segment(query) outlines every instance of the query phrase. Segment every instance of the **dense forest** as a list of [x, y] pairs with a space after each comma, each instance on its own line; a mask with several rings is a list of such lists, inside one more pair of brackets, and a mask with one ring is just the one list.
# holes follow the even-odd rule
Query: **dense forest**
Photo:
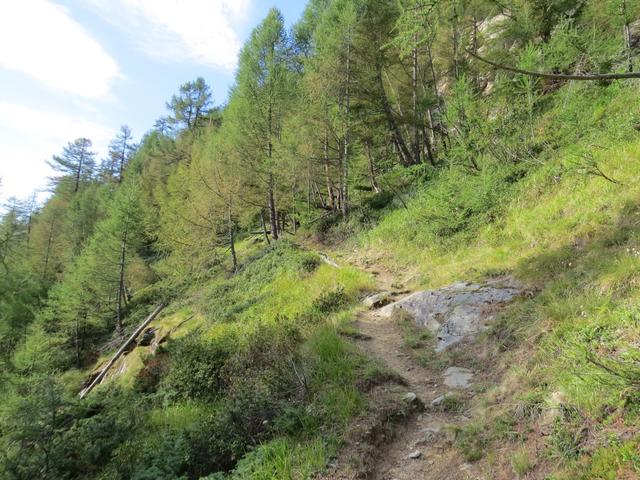
[[[289, 31], [279, 10], [272, 9], [241, 50], [234, 85], [223, 105], [211, 102], [216, 88], [201, 77], [184, 84], [166, 104], [167, 113], [144, 136], [123, 124], [104, 158], [98, 158], [89, 138], [70, 139], [49, 161], [56, 173], [45, 202], [10, 200], [0, 218], [0, 473], [6, 479], [342, 478], [326, 472], [348, 442], [352, 424], [381, 406], [371, 389], [386, 382], [399, 382], [388, 369], [353, 345], [359, 335], [352, 324], [365, 295], [378, 289], [375, 278], [361, 266], [374, 265], [397, 278], [395, 288], [424, 288], [510, 275], [527, 285], [527, 294], [500, 314], [486, 335], [493, 348], [483, 362], [500, 365], [502, 375], [465, 406], [450, 401], [447, 408], [464, 410], [472, 422], [455, 430], [450, 447], [486, 476], [449, 478], [637, 478], [640, 474], [640, 351], [639, 346], [640, 150], [640, 1], [622, 0], [309, 0], [303, 15]], [[158, 305], [167, 305], [143, 336], [96, 388], [79, 396], [123, 343]], [[425, 362], [444, 362], [421, 350], [430, 340], [404, 325], [407, 345]], [[540, 426], [551, 411], [560, 411], [549, 425]]]

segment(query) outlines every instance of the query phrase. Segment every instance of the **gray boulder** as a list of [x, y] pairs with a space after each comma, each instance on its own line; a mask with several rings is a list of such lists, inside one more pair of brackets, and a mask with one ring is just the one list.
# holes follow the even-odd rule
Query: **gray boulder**
[[498, 279], [482, 285], [473, 283], [461, 282], [437, 290], [417, 292], [399, 301], [390, 304], [379, 310], [379, 314], [384, 317], [389, 317], [399, 310], [403, 310], [409, 313], [414, 319], [417, 325], [427, 328], [437, 335], [439, 340], [436, 351], [440, 351], [467, 338], [472, 338], [486, 328], [499, 308], [521, 294], [522, 288], [514, 279]]

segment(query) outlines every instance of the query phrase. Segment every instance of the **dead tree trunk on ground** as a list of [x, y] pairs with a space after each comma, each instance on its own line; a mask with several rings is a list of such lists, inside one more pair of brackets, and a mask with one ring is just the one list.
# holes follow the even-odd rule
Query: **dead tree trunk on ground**
[[81, 399], [87, 396], [104, 378], [107, 372], [120, 357], [128, 347], [150, 322], [154, 320], [160, 312], [164, 309], [165, 305], [164, 303], [160, 303], [154, 310], [145, 320], [142, 324], [140, 324], [128, 339], [123, 344], [107, 364], [94, 379], [87, 388], [83, 389], [79, 395]]

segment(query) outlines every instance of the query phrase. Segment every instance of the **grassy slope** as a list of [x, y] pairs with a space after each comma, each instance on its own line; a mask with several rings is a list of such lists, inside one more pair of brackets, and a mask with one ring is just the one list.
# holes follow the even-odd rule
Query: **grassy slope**
[[[416, 195], [406, 209], [398, 209], [387, 216], [376, 229], [360, 236], [361, 254], [386, 264], [389, 269], [407, 273], [415, 287], [435, 287], [463, 279], [476, 279], [509, 272], [532, 287], [537, 295], [511, 308], [491, 333], [508, 351], [505, 362], [515, 364], [505, 382], [505, 389], [510, 390], [507, 402], [515, 403], [500, 410], [506, 416], [519, 409], [545, 410], [560, 399], [567, 411], [554, 424], [549, 449], [530, 462], [557, 461], [557, 478], [622, 478], [626, 471], [640, 472], [639, 437], [624, 441], [615, 435], [638, 427], [638, 336], [640, 332], [637, 304], [640, 294], [640, 135], [636, 128], [640, 115], [635, 107], [640, 89], [637, 82], [605, 86], [569, 84], [554, 95], [551, 108], [537, 120], [536, 133], [542, 141], [556, 146], [542, 152], [540, 166], [530, 168], [527, 176], [505, 191], [493, 208], [497, 220], [489, 224], [471, 224], [466, 230], [450, 237], [438, 236], [427, 214], [444, 209], [427, 188]], [[617, 181], [618, 185], [590, 173], [584, 158], [591, 155], [604, 174]], [[533, 468], [523, 460], [524, 452], [514, 453], [514, 470]], [[461, 180], [453, 173], [442, 175], [430, 189], [440, 189], [439, 184]], [[461, 192], [472, 197], [478, 181], [462, 183]], [[612, 375], [587, 360], [591, 355], [617, 373]], [[579, 429], [585, 426], [592, 432], [593, 443], [581, 438]], [[488, 421], [485, 429], [498, 429], [495, 422]]]
[[[180, 303], [174, 303], [154, 325], [165, 332], [187, 318], [192, 318], [171, 335], [171, 339], [160, 347], [158, 358], [169, 366], [169, 376], [175, 362], [180, 363], [180, 340], [191, 337], [206, 342], [223, 342], [233, 354], [256, 348], [255, 341], [268, 346], [277, 340], [268, 336], [289, 326], [302, 334], [298, 344], [285, 340], [299, 358], [299, 367], [307, 377], [308, 396], [303, 406], [293, 403], [272, 421], [284, 423], [285, 427], [276, 426], [261, 438], [260, 445], [239, 462], [231, 478], [307, 478], [324, 467], [338, 448], [340, 434], [352, 418], [363, 411], [367, 401], [357, 386], [366, 376], [374, 380], [381, 371], [340, 336], [341, 327], [353, 317], [354, 309], [363, 293], [373, 288], [370, 276], [350, 267], [335, 268], [323, 263], [317, 255], [302, 250], [283, 240], [278, 246], [267, 248], [240, 246], [247, 256], [240, 273], [230, 277], [221, 272], [204, 284], [194, 285]], [[115, 455], [116, 463], [132, 456], [147, 469], [128, 473], [136, 477], [172, 478], [186, 468], [157, 458], [153, 452], [167, 451], [166, 439], [178, 439], [198, 431], [208, 436], [206, 424], [224, 409], [225, 393], [216, 400], [169, 396], [164, 399], [163, 391], [173, 392], [173, 385], [163, 390], [162, 383], [153, 389], [157, 398], [151, 397], [134, 435]], [[147, 365], [153, 365], [154, 359], [148, 347], [138, 347], [113, 368], [119, 372], [98, 388], [95, 394], [99, 396], [113, 390], [135, 391]], [[258, 358], [249, 368], [268, 369], [272, 367], [268, 358], [262, 367]], [[255, 381], [250, 369], [246, 374], [248, 382]], [[258, 378], [252, 389], [263, 388]], [[68, 381], [78, 381], [77, 375]]]
[[[634, 304], [639, 297], [640, 235], [640, 186], [637, 181], [640, 164], [640, 135], [634, 128], [640, 116], [630, 107], [640, 92], [635, 84], [613, 84], [606, 87], [591, 85], [567, 85], [551, 98], [546, 112], [538, 117], [535, 131], [545, 148], [524, 179], [505, 187], [488, 207], [490, 215], [471, 216], [464, 229], [446, 236], [430, 218], [448, 210], [441, 204], [447, 196], [431, 195], [434, 190], [448, 191], [453, 183], [464, 198], [474, 198], [477, 192], [490, 190], [497, 178], [493, 167], [472, 180], [453, 169], [415, 193], [407, 208], [388, 212], [377, 228], [362, 234], [354, 241], [358, 256], [369, 257], [408, 278], [413, 287], [435, 287], [463, 279], [481, 279], [493, 274], [512, 273], [538, 292], [533, 298], [517, 304], [501, 317], [491, 335], [506, 351], [504, 363], [517, 364], [506, 377], [503, 387], [487, 395], [487, 402], [496, 404], [486, 424], [472, 427], [466, 438], [484, 434], [485, 460], [491, 457], [491, 439], [502, 439], [504, 422], [536, 423], [541, 415], [517, 416], [516, 411], [542, 412], [560, 398], [568, 413], [554, 423], [548, 450], [532, 459], [526, 449], [527, 435], [514, 437], [513, 469], [524, 473], [536, 463], [554, 462], [554, 469], [569, 478], [611, 478], [639, 465], [636, 440], [612, 440], [610, 433], [638, 424], [630, 382], [609, 375], [585, 361], [587, 351], [595, 351], [607, 362], [623, 370], [639, 333]], [[356, 297], [373, 286], [370, 278], [354, 269], [314, 265], [318, 258], [287, 246], [261, 254], [243, 244], [244, 257], [254, 254], [237, 277], [215, 279], [194, 289], [167, 319], [173, 321], [195, 313], [195, 319], [187, 328], [197, 330], [200, 337], [213, 339], [233, 333], [241, 342], [264, 324], [292, 324], [304, 331], [301, 351], [313, 362], [315, 389], [311, 407], [323, 413], [296, 434], [276, 434], [239, 462], [234, 475], [239, 478], [304, 478], [323, 467], [336, 449], [341, 427], [364, 408], [364, 399], [355, 386], [366, 364], [339, 336], [337, 327], [350, 318]], [[144, 436], [156, 431], [155, 438], [190, 430], [208, 418], [216, 406], [190, 401], [180, 401], [156, 406], [146, 414]], [[608, 176], [622, 183], [616, 184], [586, 173], [581, 158], [590, 153]], [[327, 322], [308, 319], [318, 302], [332, 304], [338, 299], [339, 307], [331, 309]], [[576, 433], [585, 424], [595, 431], [596, 442], [586, 447]], [[120, 381], [130, 389], [143, 363], [142, 356]], [[321, 424], [329, 417], [334, 424], [328, 442], [322, 439], [329, 433]], [[337, 293], [337, 297], [324, 297], [328, 292]]]

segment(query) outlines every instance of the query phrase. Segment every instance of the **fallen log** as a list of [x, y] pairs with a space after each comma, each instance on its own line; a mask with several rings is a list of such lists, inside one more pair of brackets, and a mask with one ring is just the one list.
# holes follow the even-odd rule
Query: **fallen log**
[[124, 352], [127, 348], [149, 323], [154, 320], [159, 313], [167, 306], [163, 303], [160, 303], [154, 310], [136, 329], [128, 339], [123, 344], [107, 364], [86, 388], [82, 390], [79, 395], [81, 399], [85, 397], [97, 385], [102, 381], [108, 371]]
[[340, 267], [336, 262], [327, 255], [321, 252], [317, 252], [320, 257], [324, 263], [325, 263], [332, 267], [337, 268], [339, 269]]

